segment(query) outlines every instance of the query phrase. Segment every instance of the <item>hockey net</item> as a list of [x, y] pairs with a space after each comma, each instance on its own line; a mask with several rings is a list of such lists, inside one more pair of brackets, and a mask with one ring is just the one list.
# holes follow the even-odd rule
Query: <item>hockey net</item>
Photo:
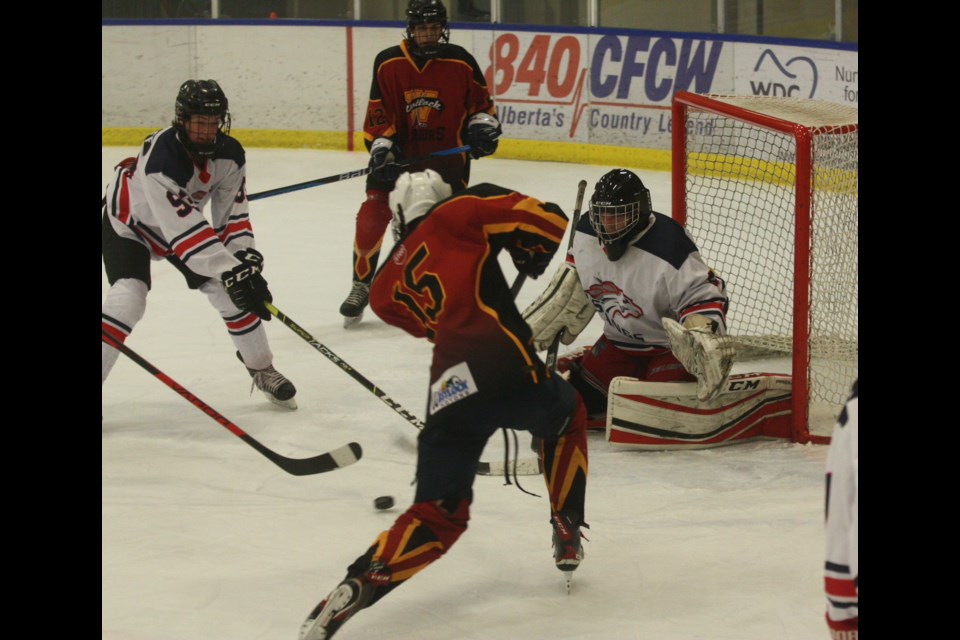
[[745, 96], [707, 96], [678, 92], [673, 103], [673, 217], [686, 226], [707, 261], [727, 282], [730, 299], [727, 328], [737, 341], [738, 361], [765, 358], [789, 359], [793, 378], [792, 435], [797, 442], [829, 442], [829, 435], [858, 371], [858, 109], [815, 100]]

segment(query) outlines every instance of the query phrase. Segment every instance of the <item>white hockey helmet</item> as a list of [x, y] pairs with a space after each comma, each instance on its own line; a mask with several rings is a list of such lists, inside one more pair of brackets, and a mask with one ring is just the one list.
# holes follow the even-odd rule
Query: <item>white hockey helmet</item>
[[437, 172], [428, 169], [422, 172], [401, 174], [397, 179], [394, 188], [389, 197], [389, 204], [392, 214], [392, 230], [394, 239], [397, 243], [402, 239], [412, 230], [412, 226], [424, 216], [435, 203], [452, 196], [452, 189]]

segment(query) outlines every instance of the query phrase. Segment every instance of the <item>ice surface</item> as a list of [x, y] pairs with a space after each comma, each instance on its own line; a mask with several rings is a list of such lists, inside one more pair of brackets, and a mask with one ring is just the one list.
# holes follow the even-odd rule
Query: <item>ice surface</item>
[[[102, 638], [113, 640], [294, 640], [304, 616], [343, 576], [346, 568], [411, 501], [416, 429], [276, 319], [267, 326], [277, 368], [297, 384], [299, 411], [288, 412], [249, 392], [250, 378], [237, 360], [221, 320], [201, 294], [188, 290], [171, 265], [155, 262], [146, 315], [126, 344], [268, 447], [288, 456], [304, 457], [358, 440], [366, 456], [352, 467], [317, 476], [290, 477], [123, 355], [102, 389]], [[639, 453], [613, 451], [596, 432], [591, 436], [585, 556], [568, 597], [563, 576], [553, 565], [547, 503], [489, 476], [477, 478], [470, 527], [448, 555], [351, 620], [337, 638], [443, 640], [456, 639], [765, 640], [826, 638], [822, 586], [825, 447], [777, 442], [751, 443], [704, 451]], [[371, 314], [356, 328], [344, 331], [337, 308], [348, 291], [354, 215], [364, 195], [360, 178], [252, 202], [252, 218], [276, 306], [411, 412], [423, 416], [430, 346], [383, 324]], [[580, 178], [592, 184], [611, 167], [489, 159], [474, 163], [473, 183], [491, 182], [557, 202], [570, 214]], [[365, 153], [248, 149], [248, 188], [252, 193], [365, 167]], [[657, 209], [669, 214], [669, 174], [641, 171]], [[102, 183], [110, 180], [111, 167], [135, 149], [103, 148]], [[527, 281], [518, 304], [532, 302], [546, 281]], [[372, 501], [383, 494], [397, 497], [393, 510], [376, 512]], [[542, 479], [526, 476], [523, 487], [544, 496]], [[589, 344], [600, 332], [595, 320], [576, 343]], [[484, 458], [498, 458], [503, 442], [495, 436]]]

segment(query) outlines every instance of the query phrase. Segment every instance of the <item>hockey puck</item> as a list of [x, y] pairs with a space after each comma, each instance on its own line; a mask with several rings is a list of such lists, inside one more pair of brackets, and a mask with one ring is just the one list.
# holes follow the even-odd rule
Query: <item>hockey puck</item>
[[393, 496], [379, 496], [374, 501], [374, 505], [376, 509], [381, 510], [385, 510], [389, 509], [393, 507], [395, 503]]

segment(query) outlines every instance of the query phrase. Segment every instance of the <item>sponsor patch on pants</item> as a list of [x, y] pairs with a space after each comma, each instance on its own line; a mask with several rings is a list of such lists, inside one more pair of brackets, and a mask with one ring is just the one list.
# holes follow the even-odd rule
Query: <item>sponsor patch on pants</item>
[[431, 385], [430, 402], [429, 411], [431, 415], [450, 405], [478, 392], [475, 381], [466, 363], [462, 362], [446, 370], [436, 382]]

